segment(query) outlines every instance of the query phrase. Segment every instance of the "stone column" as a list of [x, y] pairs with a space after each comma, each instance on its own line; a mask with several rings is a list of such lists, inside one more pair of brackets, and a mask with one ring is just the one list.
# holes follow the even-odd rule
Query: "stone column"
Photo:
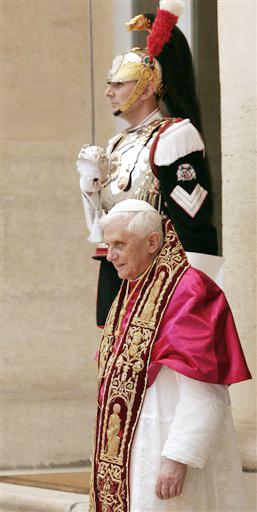
[[[256, 159], [255, 153], [256, 145], [256, 17], [255, 2], [251, 0], [239, 1], [218, 0], [219, 51], [220, 67], [221, 101], [222, 186], [223, 206], [222, 214], [223, 232], [223, 252], [226, 259], [224, 278], [225, 291], [232, 307], [241, 339], [251, 371], [255, 375], [256, 319]], [[254, 381], [231, 386], [231, 391], [234, 413], [243, 459], [243, 466], [247, 469], [256, 469], [255, 452], [256, 430], [256, 385]]]

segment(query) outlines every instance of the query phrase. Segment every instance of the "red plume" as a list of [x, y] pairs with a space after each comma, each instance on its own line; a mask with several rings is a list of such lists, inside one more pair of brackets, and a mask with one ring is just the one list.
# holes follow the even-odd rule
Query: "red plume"
[[158, 8], [157, 15], [153, 24], [151, 32], [147, 39], [147, 51], [151, 61], [162, 52], [163, 47], [169, 40], [171, 36], [172, 31], [178, 20], [178, 16], [166, 10]]

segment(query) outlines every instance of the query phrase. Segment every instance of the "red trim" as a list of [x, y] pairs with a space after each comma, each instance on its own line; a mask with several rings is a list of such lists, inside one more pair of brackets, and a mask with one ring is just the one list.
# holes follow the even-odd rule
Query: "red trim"
[[106, 257], [107, 255], [107, 248], [101, 248], [97, 247], [95, 253], [92, 257], [92, 259], [99, 260], [100, 260]]

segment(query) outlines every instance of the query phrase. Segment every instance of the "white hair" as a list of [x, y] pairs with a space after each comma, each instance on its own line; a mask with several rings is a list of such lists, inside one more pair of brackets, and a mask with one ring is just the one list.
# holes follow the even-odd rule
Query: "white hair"
[[161, 245], [163, 242], [162, 217], [157, 211], [151, 210], [146, 211], [140, 211], [118, 212], [110, 212], [105, 216], [100, 219], [100, 225], [103, 230], [107, 225], [111, 224], [115, 225], [121, 223], [123, 228], [138, 235], [142, 240], [154, 232], [158, 232], [161, 236]]

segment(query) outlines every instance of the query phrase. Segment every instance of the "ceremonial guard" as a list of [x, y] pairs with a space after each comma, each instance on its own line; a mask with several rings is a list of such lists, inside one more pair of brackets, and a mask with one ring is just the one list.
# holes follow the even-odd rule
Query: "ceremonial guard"
[[194, 256], [194, 265], [198, 266], [195, 256], [200, 255], [205, 258], [204, 270], [208, 272], [208, 260], [212, 264], [217, 251], [217, 233], [211, 222], [212, 204], [205, 154], [204, 142], [200, 132], [200, 119], [196, 96], [191, 53], [186, 39], [176, 24], [183, 10], [183, 3], [178, 0], [161, 0], [157, 15], [139, 15], [128, 23], [129, 30], [145, 30], [149, 32], [146, 50], [133, 49], [114, 59], [108, 75], [106, 95], [110, 101], [113, 114], [129, 122], [129, 127], [111, 139], [108, 143], [106, 149], [96, 146], [84, 145], [78, 155], [77, 169], [81, 176], [80, 182], [87, 225], [90, 232], [89, 241], [93, 243], [99, 242], [95, 257], [101, 260], [98, 293], [97, 325], [104, 325], [110, 306], [120, 286], [120, 281], [112, 264], [106, 261], [106, 248], [102, 242], [99, 219], [121, 200], [132, 198], [144, 200], [171, 219], [185, 250]]

